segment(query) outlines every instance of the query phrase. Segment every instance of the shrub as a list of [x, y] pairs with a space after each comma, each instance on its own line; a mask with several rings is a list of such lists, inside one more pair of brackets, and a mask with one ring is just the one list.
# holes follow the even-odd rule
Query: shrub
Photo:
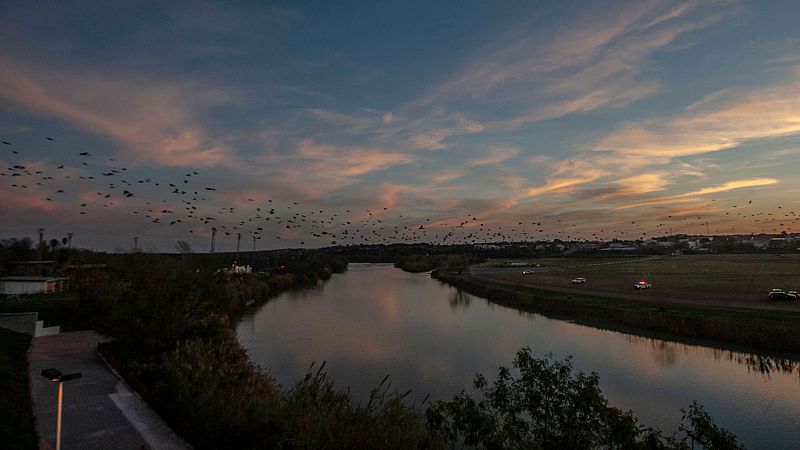
[[478, 401], [463, 391], [450, 401], [438, 401], [425, 412], [431, 429], [453, 444], [461, 441], [465, 447], [489, 449], [523, 448], [532, 449], [566, 448], [605, 449], [681, 449], [688, 448], [687, 440], [710, 449], [739, 449], [738, 443], [733, 435], [715, 425], [703, 409], [694, 404], [685, 415], [681, 430], [687, 434], [681, 441], [663, 437], [659, 431], [639, 425], [633, 414], [610, 406], [599, 388], [597, 374], [573, 373], [571, 360], [554, 361], [550, 353], [540, 360], [532, 356], [530, 349], [524, 348], [518, 351], [512, 366], [520, 373], [515, 377], [508, 368], [502, 367], [496, 380], [491, 384], [481, 375], [476, 376], [474, 385], [481, 397]]

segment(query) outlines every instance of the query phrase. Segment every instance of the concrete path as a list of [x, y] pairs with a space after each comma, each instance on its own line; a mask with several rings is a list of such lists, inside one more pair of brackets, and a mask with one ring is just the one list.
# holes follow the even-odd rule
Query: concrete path
[[34, 338], [29, 353], [31, 389], [37, 423], [37, 432], [46, 445], [55, 446], [57, 386], [39, 375], [43, 369], [53, 367], [65, 373], [82, 372], [83, 378], [64, 382], [61, 449], [184, 449], [189, 448], [161, 419], [151, 408], [116, 377], [96, 353], [97, 344], [103, 339], [93, 331], [82, 331]]

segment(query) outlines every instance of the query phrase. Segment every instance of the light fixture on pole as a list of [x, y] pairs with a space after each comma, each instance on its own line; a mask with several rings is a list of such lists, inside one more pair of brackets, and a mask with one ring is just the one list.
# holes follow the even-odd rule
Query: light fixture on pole
[[41, 375], [50, 381], [58, 384], [57, 410], [56, 443], [55, 450], [60, 450], [62, 405], [63, 391], [63, 382], [83, 377], [81, 372], [69, 374], [64, 374], [60, 371], [54, 368], [51, 368], [42, 370]]

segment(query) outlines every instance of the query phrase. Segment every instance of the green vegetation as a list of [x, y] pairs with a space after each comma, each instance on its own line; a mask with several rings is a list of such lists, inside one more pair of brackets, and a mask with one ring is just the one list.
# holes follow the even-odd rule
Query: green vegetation
[[583, 276], [591, 281], [591, 290], [610, 293], [621, 290], [628, 291], [634, 281], [644, 278], [655, 286], [652, 295], [691, 300], [713, 300], [728, 304], [750, 304], [766, 301], [767, 293], [773, 288], [800, 290], [800, 259], [795, 255], [696, 255], [637, 258], [561, 258], [539, 259], [534, 261], [563, 269], [562, 271], [543, 274], [542, 285], [567, 285], [570, 279], [576, 276]]
[[14, 332], [0, 328], [0, 393], [0, 440], [3, 448], [14, 449], [38, 449], [37, 437], [29, 389], [27, 353], [32, 338], [28, 335]]
[[663, 436], [659, 431], [639, 425], [632, 412], [620, 410], [609, 405], [598, 386], [598, 374], [574, 373], [571, 360], [553, 361], [550, 354], [540, 359], [533, 357], [529, 348], [518, 350], [513, 366], [519, 374], [516, 378], [509, 369], [501, 366], [497, 379], [490, 385], [488, 380], [481, 375], [475, 376], [474, 387], [481, 395], [480, 401], [463, 391], [450, 401], [436, 403], [425, 412], [432, 429], [452, 442], [462, 439], [464, 446], [487, 449], [505, 449], [514, 448], [537, 449], [563, 448], [576, 449], [693, 449], [695, 444], [705, 448], [722, 449], [741, 449], [734, 435], [716, 426], [701, 406], [694, 404], [685, 412], [680, 430], [685, 434], [679, 439]]
[[63, 331], [70, 331], [91, 329], [93, 325], [86, 320], [91, 317], [92, 313], [83, 309], [86, 305], [73, 296], [65, 297], [60, 294], [39, 294], [0, 299], [0, 313], [38, 312], [38, 320], [44, 320], [44, 326], [60, 325]]
[[405, 271], [414, 273], [431, 271], [437, 268], [454, 272], [460, 274], [470, 266], [468, 265], [479, 263], [482, 259], [472, 256], [464, 254], [436, 255], [415, 255], [402, 256], [395, 262], [395, 266]]

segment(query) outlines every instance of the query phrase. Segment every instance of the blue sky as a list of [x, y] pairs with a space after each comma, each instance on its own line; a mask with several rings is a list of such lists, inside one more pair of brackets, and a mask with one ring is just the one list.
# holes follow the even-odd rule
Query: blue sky
[[[31, 235], [40, 226], [55, 237], [74, 232], [79, 245], [107, 249], [127, 247], [135, 234], [150, 248], [168, 250], [178, 238], [205, 249], [211, 226], [259, 239], [259, 248], [329, 245], [337, 232], [338, 243], [436, 241], [451, 233], [450, 239], [648, 237], [672, 232], [703, 233], [708, 226], [719, 233], [777, 232], [797, 229], [800, 156], [800, 5], [795, 2], [713, 1], [557, 2], [182, 2], [35, 2], [4, 2], [0, 10], [0, 138], [10, 144], [0, 146], [1, 236]], [[171, 192], [169, 182], [183, 187], [188, 193]], [[229, 237], [219, 244], [225, 250], [234, 245]], [[311, 223], [311, 212], [326, 219]], [[268, 207], [278, 219], [266, 220]]]

